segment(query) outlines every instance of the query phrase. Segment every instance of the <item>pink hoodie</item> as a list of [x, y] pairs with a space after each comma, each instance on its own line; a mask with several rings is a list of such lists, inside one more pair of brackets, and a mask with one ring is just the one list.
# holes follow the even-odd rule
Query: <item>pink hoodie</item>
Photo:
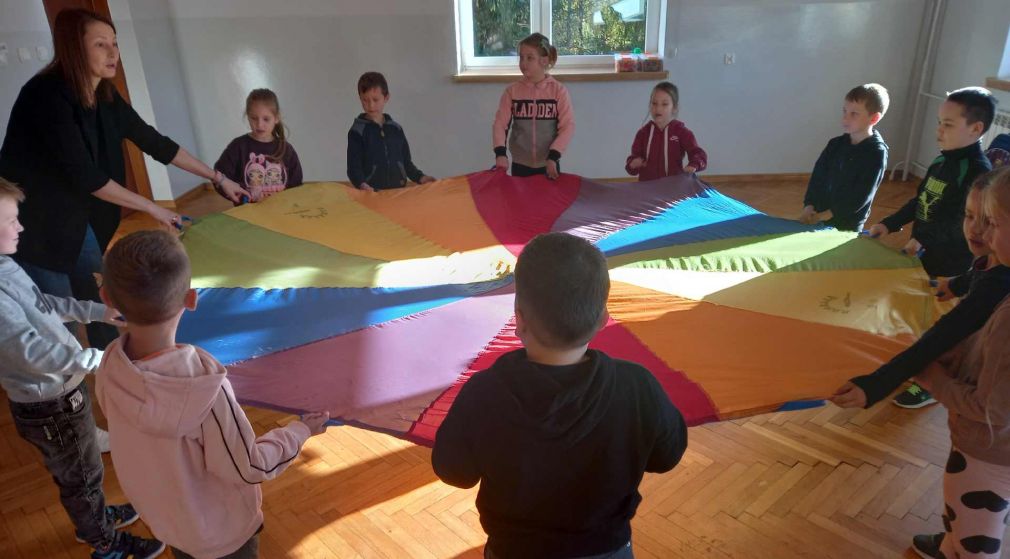
[[128, 333], [108, 346], [97, 376], [97, 398], [108, 420], [113, 464], [123, 490], [157, 538], [197, 558], [217, 558], [234, 552], [258, 531], [263, 522], [261, 482], [276, 477], [292, 462], [311, 433], [306, 425], [296, 421], [257, 438], [235, 397], [224, 367], [209, 354], [195, 346], [185, 345], [133, 363], [121, 349]]
[[534, 168], [544, 167], [552, 151], [558, 159], [563, 154], [574, 134], [575, 126], [573, 112], [569, 95], [565, 86], [550, 76], [535, 84], [525, 78], [508, 86], [502, 95], [493, 125], [493, 145], [496, 155], [505, 155], [506, 135], [513, 162]]

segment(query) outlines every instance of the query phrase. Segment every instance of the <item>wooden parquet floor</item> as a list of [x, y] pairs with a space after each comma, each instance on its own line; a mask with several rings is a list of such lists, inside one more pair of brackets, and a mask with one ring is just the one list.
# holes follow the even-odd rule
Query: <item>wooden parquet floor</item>
[[[884, 402], [868, 410], [843, 410], [831, 405], [803, 411], [769, 414], [691, 428], [689, 447], [681, 464], [669, 474], [646, 476], [640, 489], [645, 498], [633, 522], [635, 555], [640, 558], [811, 558], [916, 557], [907, 547], [913, 534], [941, 530], [941, 479], [949, 444], [945, 411], [940, 405], [912, 412]], [[261, 537], [261, 558], [479, 558], [485, 538], [474, 506], [475, 490], [457, 490], [439, 482], [430, 468], [430, 451], [389, 436], [343, 426], [311, 439], [295, 464], [277, 480], [264, 484], [266, 527]], [[59, 505], [57, 492], [34, 450], [19, 439], [6, 410], [0, 413], [0, 558], [87, 558], [87, 547], [74, 542], [70, 522]], [[773, 215], [793, 216], [800, 209], [804, 181], [747, 181], [718, 181], [719, 189]], [[909, 183], [885, 183], [876, 201], [875, 216], [890, 212], [910, 197], [916, 185]], [[275, 411], [245, 408], [259, 432], [292, 419]], [[181, 210], [193, 216], [228, 207], [209, 193], [187, 203]], [[108, 457], [105, 488], [111, 502], [124, 500]], [[131, 531], [147, 534], [140, 522]], [[151, 483], [158, 483], [157, 472], [151, 472]], [[887, 240], [900, 247], [901, 237]]]

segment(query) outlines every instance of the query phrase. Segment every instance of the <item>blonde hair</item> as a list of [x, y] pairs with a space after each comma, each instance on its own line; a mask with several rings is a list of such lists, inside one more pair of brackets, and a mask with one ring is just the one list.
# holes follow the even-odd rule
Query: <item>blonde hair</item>
[[15, 184], [1, 177], [0, 178], [0, 200], [5, 199], [11, 199], [18, 203], [24, 202], [25, 197], [24, 192]]
[[984, 196], [983, 211], [987, 217], [993, 215], [998, 211], [1010, 215], [1010, 165], [998, 168], [982, 176], [986, 179], [986, 185], [984, 189]]
[[548, 68], [553, 68], [557, 61], [558, 57], [557, 49], [551, 44], [549, 38], [540, 33], [533, 33], [519, 42], [519, 48], [526, 46], [537, 49], [538, 54], [549, 59]]
[[[984, 180], [986, 184], [982, 185], [984, 198], [983, 205], [983, 212], [986, 218], [990, 219], [997, 212], [1010, 216], [1010, 166], [1002, 166], [982, 176], [976, 183]], [[988, 399], [983, 406], [986, 421], [990, 434], [990, 446], [995, 443], [995, 434], [990, 415], [990, 403]]]
[[889, 95], [887, 90], [884, 86], [874, 83], [869, 83], [858, 86], [850, 90], [845, 96], [845, 100], [851, 102], [862, 103], [870, 114], [879, 113], [883, 116], [887, 111], [889, 104]]

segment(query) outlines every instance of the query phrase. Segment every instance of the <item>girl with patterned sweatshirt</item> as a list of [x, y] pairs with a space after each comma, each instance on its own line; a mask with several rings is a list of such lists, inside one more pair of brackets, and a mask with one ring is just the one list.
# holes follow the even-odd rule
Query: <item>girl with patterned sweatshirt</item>
[[514, 177], [545, 175], [550, 179], [556, 179], [560, 173], [559, 161], [574, 133], [575, 123], [569, 95], [566, 88], [546, 72], [557, 62], [557, 49], [551, 45], [547, 37], [539, 33], [534, 33], [519, 42], [519, 65], [523, 78], [507, 87], [501, 98], [493, 126], [493, 142], [497, 169], [506, 170], [509, 164], [506, 148], [506, 137], [512, 158], [511, 170]]
[[285, 189], [301, 185], [303, 181], [302, 170], [298, 156], [293, 147], [286, 139], [287, 133], [281, 118], [278, 99], [275, 93], [268, 89], [255, 89], [247, 96], [245, 112], [251, 131], [232, 140], [221, 155], [215, 165], [215, 188], [224, 177], [239, 183], [250, 193], [252, 202], [257, 202]]
[[[1010, 501], [1010, 343], [1010, 297], [1002, 299], [983, 327], [928, 367], [916, 380], [948, 409], [951, 450], [943, 481], [945, 533], [915, 536], [913, 548], [923, 557], [1000, 557]], [[1000, 173], [985, 192], [985, 215], [990, 220], [985, 238], [999, 263], [1010, 263], [1010, 173]]]

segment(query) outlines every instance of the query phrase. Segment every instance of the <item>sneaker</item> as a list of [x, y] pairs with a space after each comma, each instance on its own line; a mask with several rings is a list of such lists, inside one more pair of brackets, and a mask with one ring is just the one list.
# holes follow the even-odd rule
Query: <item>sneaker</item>
[[916, 383], [912, 383], [908, 388], [893, 399], [893, 403], [898, 406], [903, 408], [914, 409], [921, 408], [933, 404], [937, 402], [931, 394]]
[[97, 428], [96, 433], [96, 443], [101, 453], [105, 454], [110, 452], [110, 448], [109, 435], [108, 431], [104, 430], [100, 428]]
[[912, 542], [912, 548], [919, 556], [928, 559], [935, 559], [941, 557], [940, 547], [945, 535], [944, 531], [936, 534], [922, 534], [914, 536]]
[[91, 555], [91, 559], [152, 559], [160, 555], [166, 549], [166, 544], [156, 539], [149, 539], [135, 536], [127, 532], [116, 532], [115, 538], [104, 550], [96, 547]]
[[[139, 519], [139, 513], [133, 508], [131, 504], [127, 503], [122, 505], [113, 505], [107, 506], [105, 510], [106, 516], [116, 531], [133, 524]], [[75, 537], [78, 543], [87, 543], [78, 536]]]

